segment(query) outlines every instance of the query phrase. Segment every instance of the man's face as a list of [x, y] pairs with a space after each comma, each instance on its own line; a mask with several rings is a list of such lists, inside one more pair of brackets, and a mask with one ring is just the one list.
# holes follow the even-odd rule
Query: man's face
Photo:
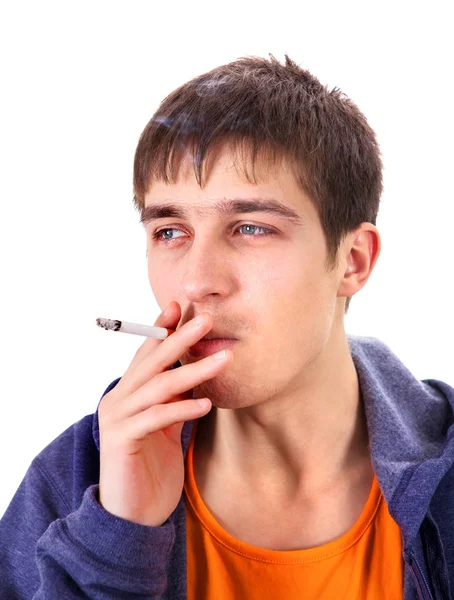
[[[267, 178], [262, 180], [264, 171], [258, 171], [261, 183], [256, 185], [248, 183], [234, 165], [231, 153], [226, 148], [218, 155], [202, 190], [198, 185], [190, 162], [183, 170], [177, 184], [154, 182], [145, 198], [145, 208], [162, 204], [172, 204], [187, 211], [187, 218], [168, 217], [155, 219], [146, 224], [148, 252], [148, 275], [152, 290], [161, 310], [174, 299], [181, 305], [182, 317], [179, 326], [205, 311], [212, 315], [215, 329], [228, 332], [239, 341], [232, 347], [234, 361], [221, 375], [194, 389], [198, 397], [209, 397], [215, 407], [234, 408], [256, 405], [281, 395], [294, 396], [301, 387], [310, 388], [320, 376], [318, 365], [326, 367], [326, 361], [317, 360], [322, 353], [329, 354], [330, 343], [343, 325], [343, 298], [337, 297], [337, 292], [346, 264], [331, 273], [325, 270], [326, 244], [316, 210], [300, 189], [290, 171], [282, 167], [266, 171]], [[271, 199], [296, 212], [302, 218], [300, 223], [291, 221], [279, 214], [255, 212], [218, 215], [214, 212], [194, 213], [195, 208], [208, 209], [217, 204], [236, 199], [260, 200]], [[185, 354], [180, 360], [183, 365], [198, 360]], [[158, 230], [162, 231], [159, 240], [152, 238]]]

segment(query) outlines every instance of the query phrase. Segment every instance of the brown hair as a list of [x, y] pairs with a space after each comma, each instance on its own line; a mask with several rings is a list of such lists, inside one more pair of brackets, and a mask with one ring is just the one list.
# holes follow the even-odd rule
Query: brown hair
[[[294, 165], [295, 176], [303, 192], [307, 194], [316, 207], [327, 244], [327, 270], [337, 267], [338, 247], [344, 237], [365, 221], [375, 225], [383, 185], [381, 155], [375, 134], [356, 105], [336, 87], [331, 91], [308, 71], [301, 68], [286, 55], [283, 65], [270, 54], [270, 60], [260, 57], [244, 57], [199, 76], [179, 87], [164, 99], [141, 135], [134, 158], [134, 205], [141, 213], [144, 208], [144, 198], [153, 180], [175, 183], [183, 157], [189, 151], [193, 157], [195, 177], [202, 188], [205, 162], [211, 152], [224, 143], [230, 143], [233, 149], [251, 153], [252, 174], [243, 166], [248, 182], [257, 183], [255, 168], [257, 155], [275, 164], [284, 158]], [[345, 313], [350, 303], [350, 296], [345, 303]]]

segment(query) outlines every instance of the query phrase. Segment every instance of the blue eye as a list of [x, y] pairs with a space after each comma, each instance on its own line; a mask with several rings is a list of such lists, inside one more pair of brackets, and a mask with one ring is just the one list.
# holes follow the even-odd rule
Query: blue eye
[[[243, 225], [242, 225], [238, 228], [239, 230], [245, 227], [255, 229], [255, 230], [259, 229], [266, 232], [266, 233], [260, 235], [268, 235], [274, 233], [272, 230], [262, 227], [250, 224], [245, 224]], [[248, 236], [246, 237], [250, 237], [252, 236]]]
[[154, 234], [153, 235], [153, 239], [154, 239], [158, 241], [171, 241], [174, 239], [172, 238], [161, 238], [160, 235], [165, 232], [173, 231], [177, 231], [176, 229], [170, 228], [166, 228], [168, 229], [163, 229], [158, 231]]
[[[251, 224], [243, 224], [238, 227], [237, 230], [238, 231], [244, 228], [248, 228], [254, 230], [260, 230], [265, 233], [259, 234], [252, 234], [248, 233], [243, 235], [243, 237], [262, 237], [275, 234], [275, 232], [270, 229], [258, 226]], [[160, 230], [153, 234], [153, 239], [159, 242], [169, 242], [173, 241], [179, 238], [169, 237], [163, 237], [160, 235], [167, 232], [182, 231], [175, 228], [165, 228]], [[181, 235], [177, 237], [182, 237]]]

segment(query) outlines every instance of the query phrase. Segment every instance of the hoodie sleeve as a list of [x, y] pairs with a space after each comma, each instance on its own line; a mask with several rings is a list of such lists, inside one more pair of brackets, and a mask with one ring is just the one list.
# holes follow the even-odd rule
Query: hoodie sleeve
[[0, 522], [0, 598], [12, 600], [54, 600], [69, 599], [110, 600], [159, 599], [167, 588], [167, 562], [175, 537], [174, 524], [169, 520], [160, 527], [150, 527], [130, 522], [105, 511], [98, 501], [99, 484], [87, 487], [79, 507], [70, 513], [61, 493], [35, 457], [25, 476]]

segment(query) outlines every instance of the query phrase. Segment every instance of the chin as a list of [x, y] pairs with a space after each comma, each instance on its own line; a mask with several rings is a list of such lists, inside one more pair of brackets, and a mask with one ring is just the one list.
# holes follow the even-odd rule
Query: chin
[[245, 397], [244, 390], [241, 392], [241, 386], [230, 379], [222, 376], [218, 376], [195, 387], [194, 391], [198, 398], [206, 397], [210, 399], [214, 407], [230, 409], [239, 408], [247, 405], [247, 394]]
[[194, 391], [198, 398], [206, 397], [211, 400], [213, 407], [227, 409], [238, 409], [257, 405], [269, 398], [269, 392], [273, 390], [266, 390], [263, 386], [263, 382], [256, 388], [250, 381], [241, 383], [227, 374], [220, 374], [220, 375], [195, 387]]

